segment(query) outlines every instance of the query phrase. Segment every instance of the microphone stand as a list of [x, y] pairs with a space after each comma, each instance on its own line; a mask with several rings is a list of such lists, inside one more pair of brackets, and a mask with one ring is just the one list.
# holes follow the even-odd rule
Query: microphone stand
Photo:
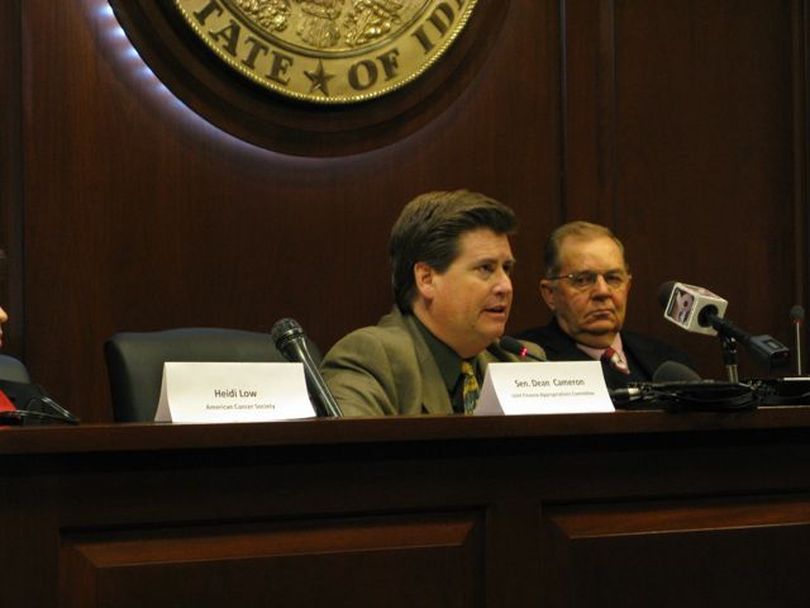
[[739, 378], [736, 353], [736, 342], [733, 337], [721, 334], [721, 345], [724, 363], [726, 371], [728, 382], [733, 383], [739, 383]]

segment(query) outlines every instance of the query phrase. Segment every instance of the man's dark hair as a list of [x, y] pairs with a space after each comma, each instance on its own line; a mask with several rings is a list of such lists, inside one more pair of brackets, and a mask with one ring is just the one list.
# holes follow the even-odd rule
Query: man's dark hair
[[389, 245], [392, 268], [392, 283], [396, 304], [402, 312], [410, 312], [415, 295], [414, 265], [419, 262], [425, 263], [440, 273], [445, 272], [458, 255], [458, 242], [461, 235], [472, 230], [487, 228], [500, 235], [514, 232], [517, 222], [513, 211], [505, 205], [484, 195], [466, 190], [428, 192], [417, 197], [406, 205], [392, 229]]

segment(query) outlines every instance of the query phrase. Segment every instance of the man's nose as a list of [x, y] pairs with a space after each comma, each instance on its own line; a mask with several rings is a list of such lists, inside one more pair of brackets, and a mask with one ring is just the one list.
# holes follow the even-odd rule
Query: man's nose
[[597, 273], [595, 282], [592, 289], [594, 294], [597, 294], [601, 296], [610, 295], [612, 291], [609, 286], [605, 279], [604, 275]]
[[512, 281], [510, 276], [506, 271], [501, 270], [498, 277], [495, 285], [495, 289], [496, 293], [502, 293], [506, 294], [511, 293], [513, 289], [512, 285]]

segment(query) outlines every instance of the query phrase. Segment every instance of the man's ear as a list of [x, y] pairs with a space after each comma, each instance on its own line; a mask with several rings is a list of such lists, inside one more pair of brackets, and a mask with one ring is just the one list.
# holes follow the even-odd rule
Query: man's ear
[[554, 287], [551, 281], [547, 279], [540, 279], [539, 289], [541, 297], [551, 311], [554, 312], [556, 308], [554, 296]]
[[435, 271], [431, 266], [423, 262], [418, 262], [413, 266], [414, 279], [416, 290], [423, 299], [430, 301], [434, 298], [435, 282], [434, 284]]

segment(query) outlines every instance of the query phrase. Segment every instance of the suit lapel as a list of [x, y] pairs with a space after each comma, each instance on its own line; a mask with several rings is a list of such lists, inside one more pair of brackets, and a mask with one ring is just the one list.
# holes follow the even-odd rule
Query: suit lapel
[[656, 352], [641, 341], [636, 339], [632, 333], [622, 332], [622, 336], [623, 348], [636, 366], [642, 370], [647, 379], [652, 379], [659, 363], [659, 356]]
[[401, 318], [412, 339], [418, 365], [420, 370], [419, 377], [421, 381], [420, 396], [423, 411], [429, 414], [448, 414], [453, 413], [452, 405], [441, 374], [433, 356], [413, 318], [403, 315]]

